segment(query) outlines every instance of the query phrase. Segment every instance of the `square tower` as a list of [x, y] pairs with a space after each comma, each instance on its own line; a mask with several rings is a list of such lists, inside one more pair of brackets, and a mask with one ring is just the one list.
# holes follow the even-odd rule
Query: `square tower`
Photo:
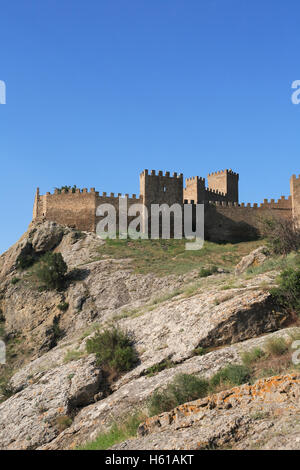
[[186, 182], [184, 190], [184, 200], [190, 201], [194, 201], [195, 204], [202, 203], [205, 201], [205, 178], [204, 178], [197, 176], [193, 176], [195, 177], [186, 178]]
[[208, 184], [208, 189], [218, 191], [225, 194], [227, 201], [234, 202], [238, 203], [238, 188], [239, 174], [234, 172], [231, 169], [227, 170], [228, 169], [209, 174], [207, 178]]
[[149, 175], [148, 170], [144, 170], [140, 175], [140, 194], [143, 199], [143, 203], [149, 208], [153, 204], [167, 204], [171, 206], [173, 203], [183, 204], [183, 174], [173, 173], [172, 177], [168, 171], [164, 175], [162, 171], [160, 171], [156, 174], [155, 170], [151, 170]]
[[296, 175], [291, 176], [290, 185], [292, 201], [292, 211], [293, 217], [298, 221], [296, 222], [300, 224], [300, 174], [297, 179]]
[[156, 174], [155, 170], [151, 170], [149, 175], [148, 170], [144, 170], [140, 175], [140, 196], [144, 206], [147, 210], [148, 214], [146, 218], [145, 209], [142, 216], [143, 222], [142, 232], [147, 232], [151, 226], [151, 205], [154, 204], [160, 204], [158, 205], [166, 204], [170, 207], [174, 204], [183, 204], [183, 174], [173, 173], [172, 177], [168, 171], [164, 175], [162, 171], [160, 171]]

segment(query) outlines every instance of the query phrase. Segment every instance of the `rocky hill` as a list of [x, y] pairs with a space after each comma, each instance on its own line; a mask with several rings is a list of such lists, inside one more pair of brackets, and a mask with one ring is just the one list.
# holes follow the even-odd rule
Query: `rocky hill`
[[270, 450], [291, 449], [299, 449], [300, 435], [300, 412], [299, 408], [300, 394], [300, 374], [292, 374], [258, 380], [254, 385], [244, 385], [189, 403], [180, 406], [170, 412], [149, 419], [138, 428], [138, 438], [129, 440], [115, 446], [112, 448], [125, 450], [180, 449], [190, 450], [229, 449], [247, 450], [258, 449]]
[[[157, 389], [166, 388], [179, 373], [191, 374], [208, 380], [229, 364], [242, 364], [245, 353], [258, 349], [264, 350], [271, 341], [284, 341], [287, 346], [300, 334], [296, 322], [273, 304], [269, 291], [279, 271], [267, 266], [268, 261], [260, 249], [243, 258], [259, 246], [257, 242], [232, 246], [206, 245], [202, 254], [183, 254], [174, 241], [158, 245], [162, 257], [156, 260], [152, 242], [127, 242], [121, 245], [104, 242], [91, 233], [84, 233], [49, 222], [33, 223], [18, 242], [0, 257], [0, 332], [7, 346], [7, 364], [0, 366], [0, 382], [2, 386], [2, 402], [0, 406], [0, 449], [73, 449], [95, 440], [99, 434], [108, 432], [113, 423], [136, 413], [143, 413], [137, 437], [115, 445], [118, 449], [247, 448], [300, 448], [299, 411], [300, 380], [290, 361], [290, 350], [280, 359], [266, 356], [254, 375], [258, 382], [213, 394], [146, 420], [149, 400]], [[115, 324], [132, 336], [139, 360], [134, 368], [108, 383], [102, 369], [98, 367], [95, 356], [86, 352], [86, 343], [98, 327], [102, 328]], [[68, 266], [67, 282], [64, 290], [46, 290], [37, 285], [34, 268], [17, 269], [18, 259], [25, 254], [37, 258], [48, 251], [61, 253]], [[205, 277], [198, 273], [213, 261], [218, 267]], [[249, 265], [255, 266], [265, 262], [266, 269], [245, 271]], [[235, 273], [233, 267], [243, 259]], [[281, 374], [272, 378], [272, 370]]]

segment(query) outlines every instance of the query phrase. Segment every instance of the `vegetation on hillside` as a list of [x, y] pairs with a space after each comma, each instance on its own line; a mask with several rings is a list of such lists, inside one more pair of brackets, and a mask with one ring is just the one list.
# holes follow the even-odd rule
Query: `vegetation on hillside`
[[98, 330], [93, 337], [87, 340], [86, 345], [87, 353], [96, 353], [97, 364], [112, 380], [117, 378], [122, 373], [130, 370], [137, 364], [137, 354], [134, 347], [133, 338], [127, 333], [115, 327], [105, 329], [102, 331]]
[[69, 193], [69, 192], [71, 193], [75, 193], [77, 188], [77, 186], [75, 185], [71, 186], [66, 185], [59, 187], [55, 187], [54, 189], [58, 191], [58, 193], [66, 192]]
[[209, 390], [209, 383], [208, 381], [189, 374], [178, 374], [170, 384], [168, 384], [166, 388], [162, 390], [156, 390], [149, 401], [148, 407], [149, 411], [149, 416], [153, 416], [172, 409], [186, 402], [192, 401], [207, 395]]
[[41, 257], [35, 268], [35, 274], [41, 286], [50, 289], [62, 289], [65, 285], [66, 279], [66, 275], [68, 268], [61, 254], [62, 253], [58, 253], [48, 252]]
[[262, 220], [261, 229], [262, 235], [266, 240], [266, 242], [272, 253], [277, 254], [286, 255], [293, 251], [297, 251], [300, 247], [300, 228], [296, 224], [293, 219], [289, 219], [270, 217]]
[[293, 341], [300, 339], [300, 333], [294, 335], [288, 340], [281, 338], [273, 338], [267, 341], [262, 348], [254, 348], [241, 354], [242, 364], [230, 364], [222, 368], [208, 380], [194, 375], [182, 374], [178, 374], [167, 386], [157, 389], [152, 395], [148, 401], [148, 412], [146, 417], [143, 411], [137, 411], [132, 415], [122, 418], [122, 423], [118, 423], [114, 422], [109, 431], [99, 434], [96, 440], [85, 445], [79, 448], [85, 450], [98, 450], [107, 449], [114, 445], [127, 439], [136, 436], [138, 426], [144, 421], [147, 416], [152, 416], [169, 411], [178, 406], [187, 402], [195, 400], [217, 392], [247, 383], [254, 383], [257, 379], [295, 371], [299, 371], [299, 366], [293, 364], [291, 353], [293, 351], [291, 347]]
[[34, 250], [30, 244], [28, 244], [25, 249], [23, 249], [19, 255], [16, 260], [16, 267], [17, 269], [22, 271], [27, 269], [33, 265], [38, 259], [38, 255]]
[[258, 348], [242, 353], [242, 360], [243, 364], [230, 364], [221, 369], [208, 380], [188, 374], [178, 374], [171, 383], [164, 388], [155, 391], [149, 401], [148, 407], [150, 417], [170, 410], [182, 404], [205, 396], [209, 393], [213, 393], [249, 382], [253, 383], [259, 378], [266, 377], [295, 370], [299, 370], [299, 366], [292, 364], [292, 342], [300, 338], [300, 334], [293, 337], [288, 341], [283, 338], [274, 338], [267, 341], [262, 349]]
[[135, 436], [139, 425], [147, 417], [141, 412], [137, 412], [125, 417], [123, 417], [122, 422], [116, 422], [111, 426], [110, 430], [106, 432], [100, 433], [95, 441], [86, 444], [77, 450], [104, 450], [131, 437]]
[[104, 259], [109, 256], [115, 259], [131, 259], [131, 265], [136, 273], [145, 274], [151, 272], [157, 275], [162, 276], [169, 274], [182, 274], [191, 270], [204, 268], [209, 269], [213, 266], [230, 269], [233, 269], [243, 256], [247, 255], [251, 251], [261, 245], [261, 241], [246, 242], [234, 244], [227, 243], [221, 244], [205, 241], [203, 248], [200, 250], [185, 250], [186, 240], [173, 240], [175, 239], [164, 240], [160, 239], [156, 240], [107, 239], [105, 243], [98, 249], [99, 255], [96, 259]]
[[300, 315], [300, 263], [298, 268], [293, 269], [289, 268], [282, 271], [278, 278], [278, 286], [271, 289], [271, 293], [276, 302], [291, 312]]
[[[216, 289], [230, 289], [241, 287], [241, 279], [221, 276], [203, 279], [217, 273], [219, 267], [231, 272], [241, 258], [263, 243], [262, 240], [235, 244], [220, 244], [205, 242], [203, 249], [195, 252], [185, 250], [185, 240], [117, 240], [106, 241], [99, 249], [99, 258], [131, 259], [131, 265], [138, 274], [152, 272], [157, 275], [180, 274], [194, 269], [198, 270], [199, 275], [195, 282], [151, 300], [148, 304], [128, 312], [124, 310], [119, 315], [121, 319], [127, 316], [138, 316], [142, 311], [153, 309], [159, 303], [170, 300], [179, 295], [185, 296], [194, 295], [199, 286], [205, 290], [209, 284], [216, 285]], [[269, 376], [296, 369], [291, 362], [291, 347], [289, 342], [281, 338], [271, 340], [263, 346], [242, 354], [242, 364], [230, 364], [220, 370], [208, 380], [204, 378], [186, 374], [179, 374], [166, 387], [155, 390], [148, 403], [149, 416], [170, 410], [179, 405], [246, 382], [254, 382], [257, 378]], [[249, 269], [245, 276], [273, 270], [283, 270], [278, 279], [278, 286], [271, 289], [272, 295], [278, 304], [290, 311], [300, 313], [300, 257], [298, 251], [297, 233], [293, 228], [283, 240], [280, 230], [269, 224], [269, 233], [265, 235], [273, 254], [262, 265]], [[131, 335], [115, 327], [106, 329], [96, 331], [95, 335], [87, 340], [86, 353], [96, 353], [97, 363], [102, 369], [109, 386], [123, 373], [132, 369], [139, 362]], [[33, 265], [30, 274], [39, 286], [49, 289], [63, 289], [66, 285], [66, 276], [68, 268], [60, 253], [47, 252], [38, 259], [30, 252], [20, 255], [17, 265], [21, 271]], [[135, 435], [138, 425], [145, 417], [140, 411], [123, 420], [122, 424], [114, 423], [109, 431], [100, 435], [94, 443], [88, 444], [85, 448], [104, 449], [131, 436]], [[64, 334], [59, 325], [60, 315], [54, 317], [51, 327], [52, 348]], [[177, 367], [172, 361], [167, 359], [145, 371], [145, 375], [149, 377], [167, 368]], [[65, 362], [77, 360], [85, 354], [80, 351], [69, 350], [64, 359]], [[2, 393], [6, 398], [12, 393], [7, 377], [1, 384]], [[66, 312], [70, 306], [62, 297], [61, 303], [56, 302], [57, 309], [61, 312]], [[13, 286], [19, 283], [20, 279], [16, 277], [10, 281]], [[206, 354], [204, 350], [198, 348], [194, 354]]]

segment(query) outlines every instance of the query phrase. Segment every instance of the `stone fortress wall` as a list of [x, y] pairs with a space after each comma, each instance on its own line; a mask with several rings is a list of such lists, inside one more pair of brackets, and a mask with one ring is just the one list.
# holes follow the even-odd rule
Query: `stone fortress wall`
[[129, 209], [134, 204], [141, 203], [150, 210], [152, 204], [166, 204], [170, 206], [174, 204], [205, 204], [205, 238], [214, 241], [239, 241], [255, 238], [262, 218], [266, 216], [272, 216], [288, 218], [293, 216], [300, 220], [300, 176], [293, 175], [290, 182], [291, 194], [287, 199], [283, 195], [278, 201], [265, 199], [261, 204], [239, 204], [238, 197], [238, 189], [239, 175], [231, 170], [225, 170], [209, 174], [207, 179], [208, 187], [206, 187], [204, 178], [197, 176], [185, 179], [185, 188], [183, 182], [183, 174], [165, 172], [144, 170], [140, 175], [140, 196], [102, 193], [96, 192], [95, 188], [87, 189], [64, 190], [60, 191], [56, 189], [53, 194], [49, 193], [41, 196], [37, 188], [34, 204], [33, 219], [42, 219], [54, 221], [63, 225], [71, 226], [83, 231], [95, 232], [97, 224], [101, 218], [96, 216], [96, 210], [99, 205], [107, 203], [111, 204], [115, 207], [118, 215], [119, 197], [125, 197]]

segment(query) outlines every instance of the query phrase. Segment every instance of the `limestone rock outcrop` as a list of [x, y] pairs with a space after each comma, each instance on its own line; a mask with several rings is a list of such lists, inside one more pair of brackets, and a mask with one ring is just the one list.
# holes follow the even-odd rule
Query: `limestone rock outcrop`
[[239, 275], [243, 273], [249, 268], [258, 266], [265, 262], [267, 258], [268, 251], [266, 247], [262, 246], [254, 250], [248, 255], [242, 258], [240, 262], [237, 265], [235, 269], [235, 275]]
[[40, 445], [51, 441], [59, 434], [61, 422], [71, 422], [79, 407], [85, 406], [91, 403], [95, 394], [101, 389], [101, 372], [95, 365], [94, 356], [87, 359], [83, 359], [69, 363], [46, 372], [40, 371], [26, 377], [24, 382], [11, 381], [15, 388], [16, 393], [9, 398], [0, 405], [0, 449], [35, 449]]
[[152, 450], [175, 450], [241, 449], [300, 449], [300, 374], [283, 375], [260, 380], [252, 385], [247, 384], [227, 390], [211, 396], [182, 405], [169, 412], [150, 418], [138, 428], [138, 439], [128, 440], [112, 447], [112, 449], [129, 450], [135, 449]]
[[[0, 404], [0, 449], [72, 449], [96, 438], [99, 433], [108, 429], [113, 421], [134, 412], [138, 408], [145, 408], [153, 392], [171, 382], [178, 373], [189, 373], [208, 378], [227, 364], [240, 363], [242, 351], [261, 346], [269, 338], [280, 336], [288, 338], [292, 328], [281, 329], [287, 325], [287, 314], [275, 308], [268, 292], [263, 286], [274, 283], [277, 273], [269, 272], [248, 278], [238, 278], [222, 270], [206, 278], [200, 278], [196, 269], [182, 275], [167, 275], [161, 278], [153, 274], [137, 274], [130, 259], [115, 259], [109, 256], [99, 257], [99, 250], [104, 242], [92, 233], [84, 233], [49, 222], [37, 222], [31, 225], [20, 241], [0, 257], [0, 299], [1, 319], [9, 346], [9, 366], [15, 370], [7, 383], [12, 395]], [[94, 356], [86, 353], [86, 342], [98, 327], [104, 327], [109, 324], [117, 325], [132, 335], [139, 359], [137, 366], [111, 384], [108, 392], [101, 371], [96, 365]], [[34, 284], [29, 271], [21, 272], [16, 269], [16, 261], [21, 252], [29, 247], [38, 255], [50, 250], [61, 252], [68, 266], [68, 283], [64, 291], [39, 291]], [[209, 434], [202, 436], [204, 444], [221, 446], [223, 441], [213, 436], [218, 427], [228, 436], [223, 414], [229, 410], [215, 407], [215, 431], [211, 423]], [[139, 448], [153, 445], [150, 437], [159, 434], [154, 430], [134, 441]], [[168, 362], [171, 366], [153, 375], [149, 374], [149, 369]], [[247, 422], [245, 417], [238, 406], [233, 407], [240, 423]], [[55, 339], [54, 320], [58, 318], [61, 335]], [[235, 429], [234, 413], [228, 422], [228, 429]], [[176, 437], [172, 446], [186, 445]], [[166, 427], [165, 447], [171, 431]], [[191, 434], [191, 446], [196, 442]], [[198, 355], [200, 349], [204, 354]]]

